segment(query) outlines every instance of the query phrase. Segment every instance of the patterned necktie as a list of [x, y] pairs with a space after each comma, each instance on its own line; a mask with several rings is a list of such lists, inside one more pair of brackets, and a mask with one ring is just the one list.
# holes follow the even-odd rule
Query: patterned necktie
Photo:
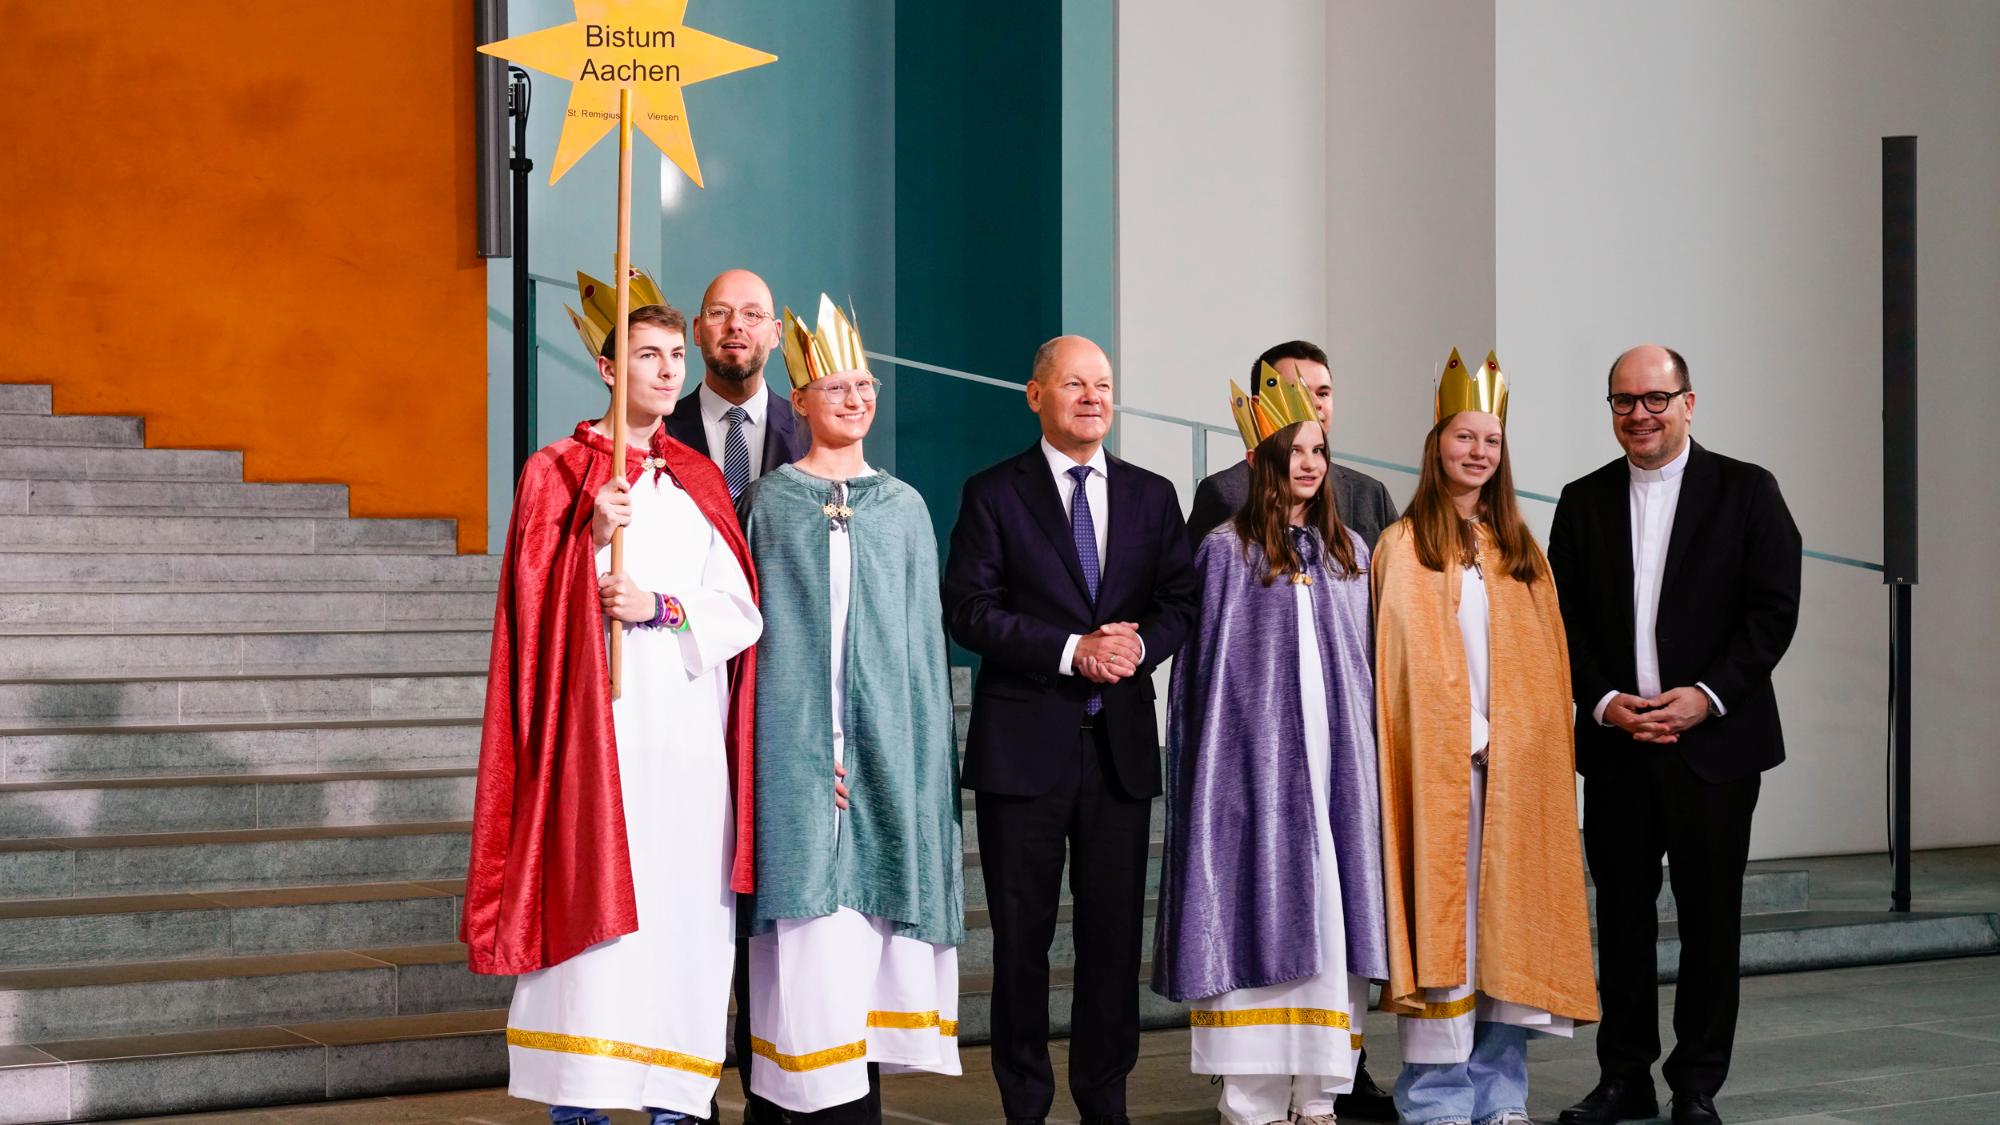
[[723, 474], [732, 499], [738, 498], [750, 482], [750, 465], [748, 448], [743, 429], [748, 420], [747, 412], [740, 406], [732, 406], [725, 413], [723, 417], [728, 426], [724, 444]]
[[[1073, 539], [1089, 596], [1095, 604], [1100, 584], [1100, 565], [1096, 547], [1093, 514], [1090, 507], [1086, 485], [1091, 470], [1089, 466], [1077, 466], [1066, 470], [1075, 483], [1071, 503], [1071, 523]], [[1086, 703], [1086, 714], [1093, 716], [1101, 712], [1103, 706], [1101, 688], [1092, 692]]]

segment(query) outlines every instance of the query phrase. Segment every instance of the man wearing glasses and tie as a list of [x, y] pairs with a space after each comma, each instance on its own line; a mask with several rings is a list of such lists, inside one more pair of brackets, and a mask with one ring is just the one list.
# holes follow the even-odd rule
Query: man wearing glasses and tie
[[[695, 312], [692, 336], [701, 353], [706, 373], [693, 395], [697, 409], [682, 407], [666, 417], [667, 435], [711, 458], [722, 470], [731, 500], [737, 500], [753, 480], [805, 455], [811, 435], [796, 425], [790, 400], [767, 387], [763, 370], [778, 340], [779, 328], [771, 292], [762, 278], [746, 269], [731, 269], [714, 278]], [[749, 1021], [740, 1014], [749, 1011], [747, 959], [748, 899], [740, 907], [735, 989], [737, 1018], [733, 1040], [746, 1106], [745, 1125], [780, 1125], [783, 1113], [749, 1091]]]
[[694, 315], [693, 340], [700, 350], [706, 372], [694, 395], [698, 409], [679, 409], [667, 418], [668, 435], [710, 457], [722, 470], [732, 499], [738, 498], [751, 481], [781, 465], [795, 461], [805, 453], [809, 436], [795, 426], [789, 400], [767, 388], [763, 370], [776, 344], [779, 331], [772, 294], [763, 279], [746, 269], [731, 269], [711, 281]]

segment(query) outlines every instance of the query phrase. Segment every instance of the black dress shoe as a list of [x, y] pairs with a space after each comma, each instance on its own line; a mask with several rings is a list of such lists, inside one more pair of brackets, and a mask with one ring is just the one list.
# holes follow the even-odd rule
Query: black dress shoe
[[1721, 1125], [1721, 1120], [1710, 1097], [1705, 1095], [1676, 1093], [1672, 1099], [1671, 1112], [1671, 1125]]
[[1336, 1115], [1344, 1119], [1349, 1118], [1378, 1121], [1395, 1121], [1397, 1117], [1392, 1095], [1381, 1089], [1368, 1072], [1364, 1063], [1356, 1069], [1352, 1091], [1335, 1096]]
[[1082, 1125], [1132, 1125], [1129, 1116], [1123, 1112], [1118, 1114], [1086, 1116], [1082, 1118]]
[[1650, 1083], [1642, 1084], [1621, 1079], [1604, 1079], [1580, 1102], [1562, 1111], [1558, 1118], [1558, 1125], [1609, 1125], [1628, 1120], [1642, 1120], [1658, 1116], [1658, 1102]]
[[1026, 1118], [1022, 1118], [1010, 1117], [1006, 1119], [1007, 1125], [1044, 1125], [1045, 1121], [1044, 1117]]

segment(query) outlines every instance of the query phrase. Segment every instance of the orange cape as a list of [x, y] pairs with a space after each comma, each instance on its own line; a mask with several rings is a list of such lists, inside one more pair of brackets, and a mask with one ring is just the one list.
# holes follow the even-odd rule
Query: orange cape
[[[1490, 606], [1490, 748], [1478, 900], [1476, 988], [1486, 995], [1589, 1023], [1598, 1017], [1575, 791], [1572, 716], [1567, 649], [1554, 583], [1544, 562], [1532, 585], [1507, 576], [1491, 534], [1481, 533], [1480, 556]], [[1424, 989], [1465, 985], [1466, 856], [1470, 810], [1470, 717], [1465, 654], [1457, 622], [1460, 575], [1429, 570], [1417, 559], [1410, 524], [1406, 519], [1385, 530], [1371, 559], [1376, 620], [1376, 680], [1389, 971], [1383, 1010], [1412, 1015], [1424, 1008]]]

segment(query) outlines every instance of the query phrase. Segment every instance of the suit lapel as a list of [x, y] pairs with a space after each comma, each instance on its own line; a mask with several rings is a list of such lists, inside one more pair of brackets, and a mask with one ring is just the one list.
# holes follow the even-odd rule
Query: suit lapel
[[795, 420], [790, 400], [780, 396], [766, 384], [767, 409], [762, 460], [762, 468], [765, 473], [793, 461], [793, 428]]
[[1603, 484], [1604, 528], [1603, 557], [1609, 560], [1613, 581], [1606, 587], [1616, 600], [1618, 607], [1616, 620], [1620, 621], [1622, 645], [1619, 651], [1629, 653], [1633, 651], [1635, 630], [1634, 611], [1635, 580], [1631, 516], [1630, 469], [1622, 457], [1606, 472]]
[[1685, 563], [1696, 526], [1714, 509], [1713, 501], [1719, 477], [1713, 457], [1690, 439], [1691, 447], [1676, 507], [1661, 579], [1662, 599], [1673, 586], [1676, 575]]
[[1098, 605], [1108, 606], [1113, 604], [1115, 578], [1122, 572], [1115, 564], [1124, 562], [1125, 551], [1119, 549], [1119, 531], [1124, 522], [1133, 518], [1138, 500], [1138, 480], [1131, 467], [1106, 454], [1107, 489], [1106, 512], [1093, 512], [1093, 516], [1103, 521], [1105, 546], [1099, 561], [1100, 577]]
[[705, 456], [709, 456], [705, 425], [701, 412], [700, 394], [698, 388], [695, 393], [687, 395], [677, 401], [675, 411], [668, 416], [666, 427], [670, 436]]
[[[1018, 459], [1015, 488], [1036, 523], [1048, 539], [1069, 572], [1086, 606], [1091, 602], [1068, 518], [1046, 460], [1038, 444]], [[1102, 560], [1100, 560], [1100, 581], [1102, 577]]]

